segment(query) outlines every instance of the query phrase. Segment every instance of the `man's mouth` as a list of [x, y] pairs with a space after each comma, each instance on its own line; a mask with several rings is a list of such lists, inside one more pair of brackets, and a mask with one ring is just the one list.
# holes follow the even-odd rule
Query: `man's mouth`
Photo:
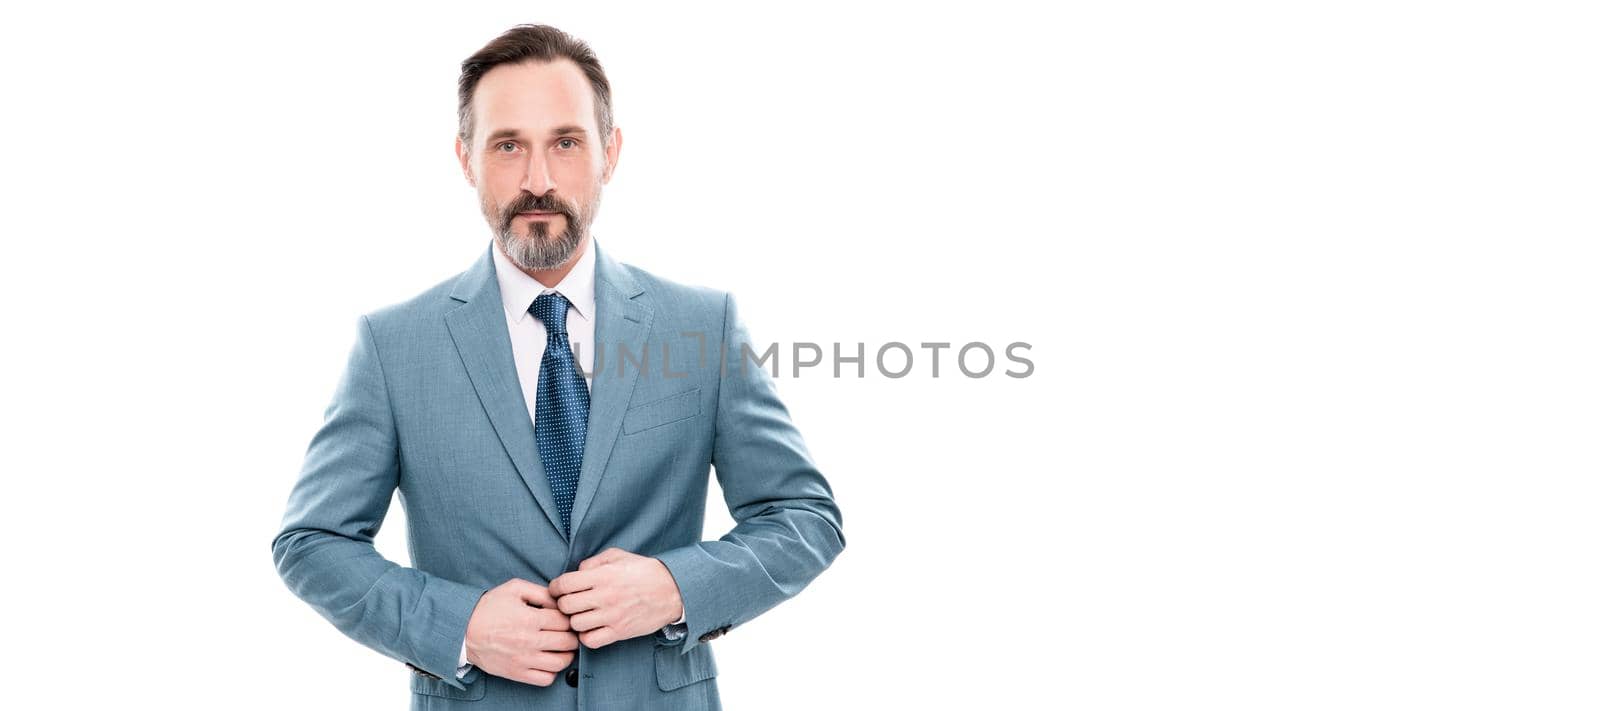
[[536, 211], [526, 212], [518, 213], [518, 217], [523, 217], [531, 219], [547, 219], [562, 214], [558, 212]]

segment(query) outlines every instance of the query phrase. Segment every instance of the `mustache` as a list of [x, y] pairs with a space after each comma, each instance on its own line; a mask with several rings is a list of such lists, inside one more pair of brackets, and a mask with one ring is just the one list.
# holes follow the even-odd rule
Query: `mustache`
[[565, 216], [570, 224], [574, 218], [570, 207], [549, 193], [540, 196], [536, 196], [529, 193], [521, 193], [517, 198], [503, 208], [501, 212], [502, 229], [508, 229], [511, 223], [519, 213], [538, 211], [557, 212]]

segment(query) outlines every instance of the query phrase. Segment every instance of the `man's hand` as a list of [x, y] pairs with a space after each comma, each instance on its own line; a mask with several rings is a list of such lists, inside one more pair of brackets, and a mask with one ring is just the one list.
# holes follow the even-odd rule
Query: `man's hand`
[[556, 609], [555, 601], [546, 588], [526, 580], [512, 579], [484, 593], [469, 620], [465, 641], [468, 661], [489, 674], [538, 686], [549, 686], [556, 679], [556, 673], [570, 665], [579, 641], [572, 631], [568, 617]]
[[610, 548], [580, 563], [579, 570], [561, 575], [550, 582], [548, 592], [554, 596], [560, 611], [570, 616], [571, 625], [583, 645], [590, 648], [599, 648], [614, 642], [650, 634], [675, 621], [684, 613], [677, 584], [666, 566], [656, 558], [642, 556], [616, 548]]

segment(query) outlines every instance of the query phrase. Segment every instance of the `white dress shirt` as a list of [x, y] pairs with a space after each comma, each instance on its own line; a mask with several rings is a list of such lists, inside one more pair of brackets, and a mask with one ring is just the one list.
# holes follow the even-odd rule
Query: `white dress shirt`
[[[595, 271], [592, 242], [583, 252], [570, 272], [555, 287], [546, 287], [511, 263], [496, 244], [493, 256], [517, 373], [531, 422], [536, 417], [536, 399], [540, 366], [548, 338], [544, 325], [529, 312], [535, 299], [545, 293], [560, 293], [570, 304], [566, 321], [568, 340], [572, 346], [576, 362], [583, 373], [591, 373], [594, 359]], [[590, 386], [589, 378], [584, 378], [585, 386]]]
[[[594, 242], [592, 237], [575, 265], [556, 286], [547, 287], [514, 265], [496, 243], [493, 253], [496, 274], [518, 377], [531, 422], [536, 422], [537, 391], [540, 366], [548, 338], [544, 325], [528, 311], [537, 297], [545, 293], [558, 292], [570, 303], [566, 323], [569, 342], [573, 349], [576, 363], [583, 373], [593, 373], [595, 320], [595, 273]], [[467, 660], [464, 639], [456, 677], [464, 676], [471, 667]], [[665, 633], [672, 639], [674, 631], [681, 635], [681, 630], [669, 630]], [[583, 378], [586, 387], [591, 387], [589, 378]], [[685, 620], [681, 616], [674, 626]]]

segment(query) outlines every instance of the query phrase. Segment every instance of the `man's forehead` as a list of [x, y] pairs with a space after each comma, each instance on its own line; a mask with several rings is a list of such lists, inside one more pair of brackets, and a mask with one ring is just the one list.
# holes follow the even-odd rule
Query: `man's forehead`
[[506, 130], [543, 133], [560, 126], [574, 124], [593, 130], [594, 114], [594, 99], [591, 88], [581, 69], [569, 60], [559, 59], [551, 62], [526, 62], [496, 66], [483, 75], [475, 91], [473, 100], [479, 135]]

